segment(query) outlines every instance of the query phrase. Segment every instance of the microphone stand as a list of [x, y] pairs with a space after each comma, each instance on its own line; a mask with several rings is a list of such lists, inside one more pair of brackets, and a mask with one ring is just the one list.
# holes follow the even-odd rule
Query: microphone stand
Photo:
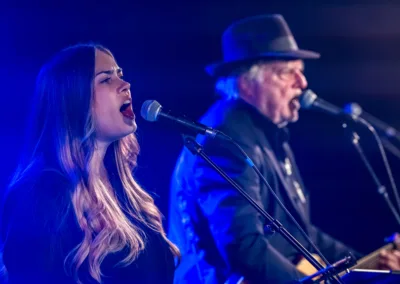
[[[215, 164], [203, 150], [202, 146], [196, 141], [194, 137], [183, 135], [184, 145], [193, 155], [198, 155], [204, 159], [210, 166], [228, 182], [269, 222], [267, 226], [272, 233], [277, 232], [281, 234], [284, 239], [285, 239], [300, 253], [320, 272], [317, 274], [322, 276], [316, 282], [308, 277], [297, 282], [300, 283], [318, 283], [325, 279], [330, 279], [334, 282], [329, 283], [343, 283], [337, 275], [342, 271], [337, 271], [335, 266], [324, 268], [300, 242], [292, 236], [282, 224], [278, 220], [274, 218], [254, 201], [251, 196], [247, 194], [244, 190], [217, 165]], [[347, 269], [350, 264], [349, 262], [342, 270]], [[339, 279], [332, 278], [336, 275]], [[346, 262], [347, 256], [343, 262]]]
[[[358, 123], [367, 128], [371, 132], [375, 139], [385, 167], [393, 192], [395, 199], [397, 207], [396, 212], [400, 209], [400, 198], [396, 184], [385, 152], [384, 148], [388, 149], [393, 155], [399, 157], [399, 151], [388, 139], [384, 139], [382, 143], [380, 137], [374, 127], [367, 121], [363, 118], [359, 116], [347, 113], [343, 113], [346, 121], [350, 123]], [[398, 138], [399, 136], [393, 128], [393, 133], [396, 133], [396, 135], [392, 135], [392, 137]], [[385, 191], [387, 196], [386, 188]], [[379, 184], [378, 187], [379, 189]]]
[[357, 115], [353, 113], [352, 114], [367, 121], [375, 128], [377, 129], [377, 132], [381, 134], [381, 139], [384, 147], [396, 157], [400, 160], [400, 152], [399, 148], [394, 145], [390, 140], [392, 139], [398, 142], [400, 142], [400, 135], [398, 130], [393, 127], [390, 126], [381, 120], [369, 114], [364, 111], [359, 115]]
[[360, 139], [359, 135], [355, 132], [348, 129], [347, 124], [343, 123], [345, 124], [342, 125], [344, 129], [350, 131], [351, 141], [360, 156], [360, 157], [367, 169], [375, 183], [377, 188], [378, 193], [383, 197], [392, 213], [394, 216], [398, 224], [400, 225], [400, 217], [395, 207], [391, 201], [385, 186], [381, 183], [372, 167], [363, 150], [363, 149], [359, 143]]
[[393, 144], [393, 143], [389, 141], [389, 139], [385, 137], [381, 137], [382, 142], [384, 147], [394, 156], [399, 159], [400, 159], [400, 149]]

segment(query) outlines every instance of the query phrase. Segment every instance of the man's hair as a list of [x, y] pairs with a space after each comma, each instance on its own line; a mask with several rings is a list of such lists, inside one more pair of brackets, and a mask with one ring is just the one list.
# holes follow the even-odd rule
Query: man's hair
[[238, 87], [238, 79], [240, 76], [244, 76], [251, 80], [259, 80], [263, 73], [263, 68], [261, 68], [263, 65], [272, 61], [267, 61], [263, 60], [265, 61], [260, 61], [247, 66], [244, 66], [240, 68], [236, 69], [228, 75], [218, 78], [215, 84], [215, 92], [220, 96], [226, 100], [232, 100], [237, 99], [241, 96]]

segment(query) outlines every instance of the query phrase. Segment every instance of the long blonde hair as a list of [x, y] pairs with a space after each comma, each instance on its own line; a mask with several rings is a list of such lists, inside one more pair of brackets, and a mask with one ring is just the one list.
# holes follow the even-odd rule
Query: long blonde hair
[[96, 49], [113, 56], [109, 50], [99, 45], [91, 44], [80, 44], [63, 50], [41, 69], [36, 84], [36, 95], [30, 137], [30, 141], [34, 141], [27, 149], [29, 157], [19, 172], [19, 179], [35, 161], [40, 159], [57, 166], [68, 178], [73, 186], [70, 192], [73, 209], [84, 236], [82, 242], [68, 254], [65, 260], [66, 271], [74, 276], [75, 280], [79, 283], [78, 272], [83, 263], [87, 261], [90, 276], [100, 283], [102, 278], [101, 263], [107, 255], [128, 248], [128, 255], [120, 261], [120, 265], [127, 265], [133, 262], [146, 245], [146, 235], [142, 228], [146, 227], [159, 234], [167, 243], [174, 256], [179, 256], [178, 248], [168, 240], [162, 225], [162, 217], [151, 196], [143, 190], [135, 180], [132, 173], [135, 167], [139, 150], [139, 145], [133, 133], [111, 144], [106, 154], [105, 161], [110, 168], [114, 168], [122, 184], [122, 194], [127, 204], [120, 201], [116, 192], [109, 183], [95, 178], [88, 167], [89, 162], [93, 155], [95, 122], [91, 110], [93, 103], [93, 82]]
[[[152, 230], [159, 233], [169, 245], [174, 255], [179, 255], [178, 248], [168, 240], [162, 226], [161, 214], [155, 205], [152, 197], [141, 188], [132, 176], [132, 168], [135, 164], [138, 151], [138, 142], [132, 134], [112, 144], [118, 173], [122, 183], [122, 187], [129, 206], [122, 206], [113, 191], [105, 184], [101, 180], [95, 179], [89, 173], [87, 186], [83, 180], [80, 180], [72, 194], [72, 201], [78, 222], [84, 233], [84, 239], [74, 252], [73, 262], [76, 272], [86, 258], [88, 258], [90, 275], [95, 279], [100, 282], [101, 277], [100, 264], [107, 254], [119, 251], [125, 247], [129, 247], [129, 253], [121, 262], [121, 264], [128, 264], [135, 260], [138, 255], [145, 247], [145, 234], [137, 223], [143, 224]], [[130, 221], [131, 217], [135, 222]]]

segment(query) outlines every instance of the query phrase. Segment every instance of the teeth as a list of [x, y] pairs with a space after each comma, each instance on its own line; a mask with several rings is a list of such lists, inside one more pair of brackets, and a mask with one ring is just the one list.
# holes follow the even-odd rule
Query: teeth
[[123, 111], [130, 107], [131, 103], [131, 100], [127, 99], [129, 100], [125, 100], [120, 108], [120, 111]]

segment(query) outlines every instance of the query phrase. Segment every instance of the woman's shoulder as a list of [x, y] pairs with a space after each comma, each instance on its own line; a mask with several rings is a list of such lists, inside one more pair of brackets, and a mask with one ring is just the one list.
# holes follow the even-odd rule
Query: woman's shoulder
[[57, 223], [60, 220], [57, 220], [60, 212], [66, 212], [70, 204], [69, 189], [70, 183], [66, 177], [59, 171], [51, 169], [39, 169], [41, 170], [27, 174], [11, 183], [6, 192], [2, 204], [2, 225], [3, 229], [12, 223], [16, 225], [21, 222], [26, 226], [30, 225], [39, 227], [45, 224]]
[[15, 178], [10, 184], [6, 190], [5, 197], [7, 199], [13, 196], [18, 197], [18, 199], [22, 199], [22, 196], [26, 197], [34, 195], [35, 196], [40, 197], [44, 195], [46, 198], [52, 197], [61, 193], [67, 191], [70, 183], [68, 179], [62, 172], [52, 168], [41, 168], [43, 169], [30, 170], [29, 172], [22, 175], [21, 174], [19, 178]]

